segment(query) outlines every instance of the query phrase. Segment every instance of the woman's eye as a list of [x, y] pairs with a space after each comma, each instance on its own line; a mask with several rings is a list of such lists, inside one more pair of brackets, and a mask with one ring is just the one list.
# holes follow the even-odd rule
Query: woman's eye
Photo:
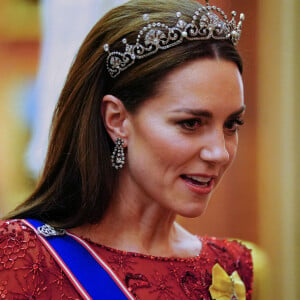
[[239, 128], [241, 126], [244, 124], [244, 121], [238, 118], [239, 119], [234, 119], [228, 120], [225, 124], [225, 126], [224, 126], [226, 130], [227, 130], [231, 133], [232, 133], [236, 132]]
[[184, 120], [179, 122], [179, 124], [183, 129], [190, 130], [194, 130], [198, 128], [202, 125], [202, 121], [198, 119], [190, 119], [188, 120]]

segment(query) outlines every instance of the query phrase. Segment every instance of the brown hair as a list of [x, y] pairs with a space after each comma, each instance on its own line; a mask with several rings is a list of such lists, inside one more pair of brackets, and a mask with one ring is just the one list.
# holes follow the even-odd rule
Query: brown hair
[[151, 96], [155, 94], [165, 75], [172, 70], [185, 62], [200, 58], [214, 58], [223, 59], [234, 62], [242, 74], [242, 64], [239, 54], [230, 41], [219, 41], [213, 40], [186, 42], [142, 60], [136, 63], [114, 79], [110, 77], [106, 69], [106, 60], [107, 54], [103, 49], [103, 44], [108, 43], [112, 49], [116, 50], [124, 47], [121, 42], [122, 38], [126, 37], [129, 43], [134, 43], [138, 32], [144, 25], [142, 14], [147, 13], [153, 22], [163, 22], [170, 26], [174, 25], [177, 21], [176, 12], [180, 11], [187, 21], [191, 22], [191, 17], [200, 4], [196, 2], [187, 0], [132, 0], [123, 5], [112, 10], [103, 17], [94, 27], [86, 38], [79, 51], [67, 78], [65, 85], [62, 91], [54, 114], [51, 133], [51, 137], [44, 169], [41, 177], [35, 190], [29, 198], [5, 218], [36, 218], [53, 225], [65, 228], [75, 227], [85, 223], [93, 223], [99, 221], [108, 207], [113, 194], [114, 188], [117, 184], [117, 172], [111, 166], [110, 159], [113, 143], [106, 131], [101, 116], [101, 101], [104, 95], [112, 94], [122, 100], [127, 110], [133, 113], [140, 104]]

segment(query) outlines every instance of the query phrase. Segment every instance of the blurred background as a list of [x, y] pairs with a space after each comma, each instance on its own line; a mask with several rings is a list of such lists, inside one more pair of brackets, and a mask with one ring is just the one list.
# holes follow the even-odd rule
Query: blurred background
[[[300, 27], [300, 2], [296, 0], [266, 0], [262, 1], [214, 0], [213, 3], [229, 12], [233, 9], [246, 14], [242, 39], [239, 46], [245, 65], [244, 79], [247, 108], [246, 125], [240, 132], [240, 148], [236, 162], [215, 194], [205, 215], [195, 219], [178, 219], [184, 226], [194, 233], [236, 238], [254, 243], [258, 262], [255, 267], [259, 274], [254, 299], [267, 300], [300, 299], [300, 288], [298, 282], [300, 278], [300, 221], [296, 214], [300, 212], [300, 206], [297, 196], [300, 191], [300, 142], [297, 134], [300, 130], [300, 67], [300, 37], [297, 31]], [[76, 52], [84, 37], [97, 19], [113, 6], [125, 1], [119, 0], [0, 0], [0, 7], [0, 217], [27, 197], [33, 189], [42, 165], [47, 145], [48, 133], [52, 112], [69, 67]]]

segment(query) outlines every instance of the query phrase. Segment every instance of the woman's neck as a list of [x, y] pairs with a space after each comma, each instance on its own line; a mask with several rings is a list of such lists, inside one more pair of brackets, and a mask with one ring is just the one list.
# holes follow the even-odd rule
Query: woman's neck
[[115, 194], [110, 206], [99, 223], [93, 225], [87, 224], [72, 230], [75, 234], [91, 239], [89, 240], [117, 249], [156, 256], [163, 256], [172, 257], [170, 256], [185, 257], [194, 256], [198, 255], [201, 249], [201, 243], [199, 239], [185, 230], [175, 222], [176, 216], [174, 212], [162, 207], [160, 203], [152, 199], [147, 198], [144, 193], [129, 182], [122, 180], [123, 184], [119, 184], [118, 193]]
[[168, 212], [155, 203], [145, 205], [137, 201], [119, 198], [115, 200], [101, 221], [97, 224], [87, 224], [73, 229], [72, 232], [78, 235], [89, 239], [94, 242], [117, 249], [127, 251], [134, 252], [156, 256], [177, 257], [190, 257], [198, 255], [201, 249], [201, 243], [199, 239], [189, 233], [174, 221], [176, 217], [173, 213]]

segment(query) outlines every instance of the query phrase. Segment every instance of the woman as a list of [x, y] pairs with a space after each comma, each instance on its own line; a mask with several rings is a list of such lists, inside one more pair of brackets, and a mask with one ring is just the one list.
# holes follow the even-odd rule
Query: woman
[[[7, 217], [8, 221], [1, 223], [0, 293], [9, 298], [31, 297], [48, 299], [87, 297], [85, 285], [93, 279], [93, 271], [86, 283], [77, 282], [57, 257], [43, 237], [66, 236], [78, 241], [102, 261], [127, 298], [134, 299], [251, 299], [252, 265], [250, 251], [236, 242], [194, 236], [175, 222], [176, 215], [195, 217], [203, 213], [213, 192], [235, 157], [238, 143], [238, 127], [243, 124], [244, 107], [241, 59], [235, 47], [241, 34], [241, 21], [237, 24], [229, 20], [220, 9], [186, 0], [133, 0], [111, 11], [98, 22], [86, 38], [71, 69], [55, 111], [48, 153], [43, 173], [36, 189], [30, 197]], [[120, 299], [116, 296], [102, 296], [109, 289], [103, 284], [96, 299]], [[19, 220], [24, 218], [38, 220], [50, 225], [35, 226], [31, 220]], [[90, 265], [83, 258], [78, 276]], [[67, 250], [66, 259], [74, 252]]]

